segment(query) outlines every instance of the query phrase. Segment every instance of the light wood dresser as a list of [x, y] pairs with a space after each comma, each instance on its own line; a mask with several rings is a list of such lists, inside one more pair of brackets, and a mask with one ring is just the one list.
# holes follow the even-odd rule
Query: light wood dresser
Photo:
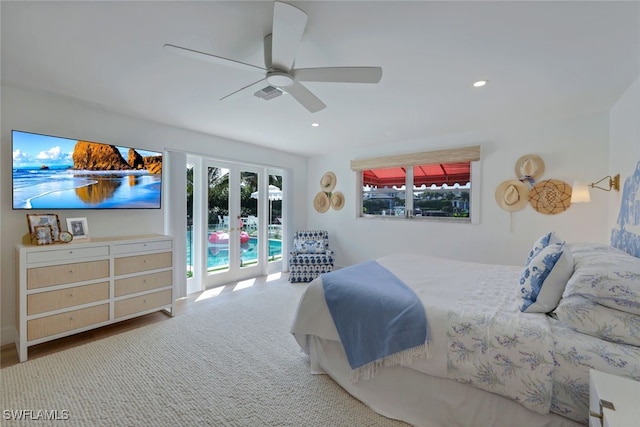
[[18, 356], [22, 363], [27, 360], [29, 346], [56, 339], [156, 311], [162, 310], [172, 316], [176, 313], [173, 286], [173, 238], [163, 235], [145, 235], [104, 238], [95, 238], [87, 242], [39, 246], [24, 244], [16, 245], [16, 330]]

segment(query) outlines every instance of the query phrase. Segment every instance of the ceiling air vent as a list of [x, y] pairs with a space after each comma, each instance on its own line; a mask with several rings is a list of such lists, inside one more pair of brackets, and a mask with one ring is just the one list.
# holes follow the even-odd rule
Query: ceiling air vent
[[277, 97], [283, 94], [283, 92], [277, 88], [272, 86], [268, 86], [254, 93], [254, 96], [265, 100], [269, 100], [273, 98]]

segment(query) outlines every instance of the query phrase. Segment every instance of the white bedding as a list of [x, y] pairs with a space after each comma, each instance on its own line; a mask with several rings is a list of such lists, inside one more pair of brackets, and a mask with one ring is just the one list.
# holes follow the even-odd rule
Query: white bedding
[[[491, 335], [493, 329], [496, 335], [510, 339], [507, 335], [511, 331], [537, 327], [540, 331], [539, 335], [549, 336], [548, 325], [544, 315], [520, 313], [515, 302], [515, 284], [512, 292], [503, 292], [501, 283], [517, 283], [520, 269], [516, 267], [510, 267], [470, 263], [411, 254], [397, 254], [377, 259], [378, 263], [391, 271], [414, 291], [424, 304], [431, 336], [430, 348], [432, 355], [430, 359], [422, 358], [409, 366], [426, 374], [447, 378], [453, 377], [464, 382], [487, 382], [486, 386], [496, 388], [500, 385], [489, 378], [475, 380], [472, 376], [478, 372], [478, 363], [482, 362], [479, 346], [485, 346], [486, 338], [472, 333], [474, 328], [482, 328], [481, 334]], [[300, 305], [304, 315], [297, 316], [293, 331], [295, 336], [314, 335], [325, 339], [340, 340], [329, 313], [309, 314], [312, 305], [316, 310], [325, 310], [327, 304], [317, 304], [323, 299], [321, 280], [311, 284]], [[550, 405], [551, 381], [547, 379], [548, 399], [541, 405], [534, 405], [537, 412], [547, 413]], [[534, 374], [536, 379], [542, 380], [549, 375], [548, 369], [540, 372], [527, 372], [527, 376]], [[538, 347], [544, 345], [550, 350], [553, 344], [549, 337], [546, 342], [537, 340], [533, 344]], [[514, 380], [505, 385], [506, 393], [516, 384]], [[511, 358], [518, 357], [518, 350], [512, 347]], [[466, 352], [459, 347], [446, 351], [457, 344], [466, 346]], [[464, 325], [473, 319], [475, 325]], [[460, 331], [457, 337], [452, 337], [456, 330]], [[551, 361], [547, 369], [554, 368]], [[304, 337], [300, 344], [304, 347]], [[523, 342], [525, 336], [518, 339]]]
[[[460, 294], [488, 267], [482, 264], [474, 264], [445, 259], [430, 258], [429, 273], [425, 273], [426, 261], [424, 256], [412, 254], [397, 254], [377, 259], [378, 263], [392, 272], [413, 290], [423, 302], [430, 328], [432, 349], [444, 349], [447, 345], [447, 331], [442, 322], [428, 319], [447, 319], [450, 304], [459, 298]], [[341, 341], [328, 310], [324, 298], [321, 279], [312, 281], [302, 298], [291, 330], [300, 345], [306, 351], [306, 336], [311, 335], [330, 340]], [[418, 361], [411, 366], [421, 371], [433, 375], [446, 377], [447, 367], [446, 352], [434, 351], [431, 358]], [[441, 286], [444, 282], [448, 286]]]
[[340, 343], [311, 336], [308, 341], [313, 373], [326, 373], [348, 392], [376, 412], [389, 418], [401, 420], [416, 426], [425, 427], [508, 427], [515, 426], [538, 427], [581, 427], [579, 423], [552, 413], [538, 414], [513, 401], [494, 393], [489, 393], [466, 384], [445, 378], [430, 376], [409, 368], [395, 366], [382, 368], [377, 375], [369, 380], [354, 382], [350, 380], [350, 367]]
[[[473, 389], [473, 396], [486, 396], [493, 404], [530, 419], [533, 425], [571, 425], [572, 421], [549, 414], [549, 410], [583, 423], [587, 418], [584, 388], [588, 383], [588, 363], [571, 365], [574, 372], [558, 370], [566, 377], [554, 376], [555, 363], [554, 356], [555, 345], [550, 318], [544, 314], [520, 312], [517, 291], [521, 267], [478, 264], [413, 254], [396, 254], [376, 259], [380, 264], [392, 272], [415, 292], [424, 304], [431, 335], [431, 358], [418, 360], [406, 367], [380, 368], [387, 383], [398, 383], [394, 395], [400, 395], [401, 383], [411, 377], [414, 382], [418, 371], [426, 379], [445, 384], [448, 390]], [[326, 354], [340, 354], [330, 343], [340, 341], [324, 299], [321, 277], [311, 283], [301, 299], [291, 330], [302, 349], [311, 356], [312, 372], [327, 372], [346, 389], [382, 414], [421, 425], [440, 425], [416, 422], [406, 408], [395, 414], [392, 407], [378, 408], [389, 396], [376, 398], [376, 392], [362, 390], [385, 388], [375, 376], [371, 384], [350, 384], [339, 372], [348, 371], [348, 365], [341, 365], [344, 361], [334, 361]], [[640, 348], [637, 354], [622, 346], [626, 352], [624, 365], [640, 366]], [[571, 352], [566, 348], [572, 335], [582, 335], [556, 326], [556, 330], [562, 329], [563, 352]], [[617, 351], [607, 342], [596, 339], [600, 346], [597, 351], [602, 355]], [[451, 421], [453, 426], [468, 415], [461, 411]], [[458, 402], [460, 395], [438, 398]], [[484, 408], [486, 419], [490, 419], [493, 408]], [[568, 375], [580, 377], [576, 385]], [[490, 391], [490, 396], [478, 389]]]

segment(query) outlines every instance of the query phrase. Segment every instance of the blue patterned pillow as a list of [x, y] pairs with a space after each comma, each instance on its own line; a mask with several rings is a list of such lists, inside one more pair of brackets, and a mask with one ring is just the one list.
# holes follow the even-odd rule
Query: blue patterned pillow
[[324, 253], [326, 249], [325, 243], [325, 239], [316, 239], [300, 240], [300, 239], [295, 241], [295, 251], [302, 254], [315, 254]]
[[540, 250], [532, 257], [522, 273], [520, 281], [520, 293], [523, 299], [523, 303], [520, 310], [527, 313], [547, 313], [553, 311], [559, 303], [567, 283], [573, 272], [573, 258], [569, 249], [565, 247], [564, 243], [554, 243]]
[[542, 235], [534, 244], [529, 254], [527, 259], [526, 264], [529, 264], [532, 258], [541, 250], [545, 248], [550, 245], [558, 243], [565, 243], [555, 232], [549, 232], [549, 233]]

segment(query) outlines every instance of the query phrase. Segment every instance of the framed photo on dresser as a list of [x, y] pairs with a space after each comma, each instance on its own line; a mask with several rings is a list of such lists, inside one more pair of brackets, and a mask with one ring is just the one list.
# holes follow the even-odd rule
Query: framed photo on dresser
[[37, 225], [34, 232], [32, 236], [35, 241], [37, 245], [45, 245], [52, 244], [55, 242], [53, 238], [53, 231], [51, 225]]
[[57, 214], [52, 214], [49, 213], [45, 214], [26, 214], [30, 235], [33, 236], [36, 231], [36, 227], [43, 226], [50, 226], [51, 228], [53, 242], [58, 241], [60, 229], [60, 223], [59, 218]]
[[66, 219], [68, 231], [72, 234], [73, 240], [82, 239], [89, 239], [89, 231], [88, 227], [87, 218], [68, 218]]

